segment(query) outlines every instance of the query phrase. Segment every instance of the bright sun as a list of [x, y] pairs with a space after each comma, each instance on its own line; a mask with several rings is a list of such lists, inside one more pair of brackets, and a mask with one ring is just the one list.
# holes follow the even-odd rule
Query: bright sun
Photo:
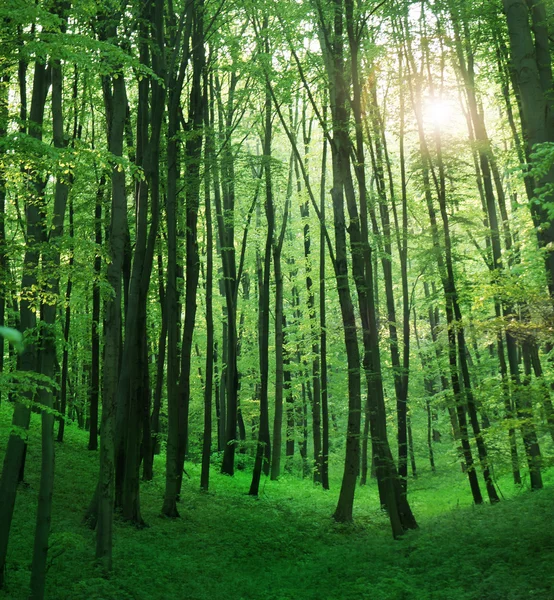
[[455, 117], [456, 113], [453, 103], [441, 98], [440, 100], [428, 100], [425, 105], [424, 113], [426, 122], [430, 125], [435, 127], [444, 128], [450, 125]]

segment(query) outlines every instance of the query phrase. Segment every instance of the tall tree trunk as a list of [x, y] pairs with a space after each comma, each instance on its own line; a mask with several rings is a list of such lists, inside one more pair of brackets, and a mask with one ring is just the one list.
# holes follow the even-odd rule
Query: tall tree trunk
[[98, 450], [98, 410], [101, 380], [100, 375], [101, 370], [100, 363], [100, 332], [101, 326], [100, 322], [101, 306], [100, 281], [102, 266], [102, 259], [100, 250], [102, 245], [102, 220], [104, 197], [106, 181], [102, 175], [96, 196], [95, 211], [95, 240], [96, 248], [94, 264], [94, 274], [92, 298], [91, 348], [91, 381], [90, 404], [90, 424], [88, 450]]
[[[42, 220], [45, 181], [30, 179], [34, 182], [28, 192], [25, 203], [26, 237], [21, 288], [23, 292], [20, 302], [20, 328], [26, 338], [26, 347], [18, 362], [18, 369], [31, 373], [37, 370], [37, 349], [31, 338], [36, 329], [36, 311], [38, 300], [36, 296], [38, 285], [37, 277], [41, 246], [45, 239], [44, 224]], [[9, 435], [0, 481], [0, 588], [4, 586], [5, 568], [7, 551], [18, 481], [23, 468], [26, 443], [19, 432], [28, 430], [30, 419], [30, 404], [34, 399], [34, 394], [30, 391], [25, 394], [26, 404], [16, 401], [12, 420], [13, 432]], [[28, 134], [38, 141], [42, 141], [42, 128], [46, 98], [49, 84], [49, 74], [44, 63], [37, 60], [34, 71], [33, 86]], [[21, 79], [26, 77], [26, 68], [20, 74], [20, 83], [21, 97], [25, 98], [25, 87]]]
[[[312, 402], [312, 429], [314, 460], [313, 478], [315, 483], [322, 483], [322, 459], [321, 387], [320, 370], [319, 341], [317, 333], [317, 316], [315, 308], [315, 296], [312, 276], [311, 239], [309, 219], [310, 215], [309, 204], [309, 199], [300, 204], [300, 212], [303, 223], [303, 239], [306, 279], [306, 291], [307, 297], [306, 306], [310, 325], [311, 349], [312, 358], [311, 363], [311, 375], [313, 395]], [[305, 104], [303, 104], [302, 117], [302, 122], [304, 153], [304, 170], [309, 175], [309, 158], [311, 135], [313, 124], [313, 116], [308, 123]], [[300, 176], [298, 162], [294, 159], [298, 194], [302, 193], [302, 181]], [[294, 123], [291, 127], [294, 131]]]
[[[394, 292], [392, 243], [393, 233], [390, 220], [385, 177], [385, 166], [391, 174], [382, 119], [379, 113], [376, 88], [374, 78], [370, 78], [369, 100], [371, 128], [367, 127], [369, 140], [373, 142], [373, 148], [370, 147], [373, 168], [378, 196], [378, 204], [382, 230], [380, 247], [386, 301], [390, 352], [397, 404], [398, 469], [403, 493], [406, 493], [407, 487], [408, 446], [407, 441], [407, 372], [404, 372], [402, 364], [409, 354], [409, 327], [407, 337], [408, 353], [405, 349], [401, 357]], [[407, 299], [407, 269], [404, 245], [400, 238], [393, 186], [390, 176], [390, 204], [395, 218], [396, 234], [401, 262], [401, 268], [403, 299]], [[360, 163], [360, 154], [363, 150], [362, 134], [358, 134], [357, 151], [359, 165]], [[375, 234], [379, 232], [374, 209], [370, 209]], [[365, 175], [360, 167], [357, 168], [358, 179], [362, 178], [360, 185], [365, 185]], [[361, 108], [354, 111], [361, 113]]]
[[[476, 141], [478, 160], [476, 165], [478, 178], [482, 189], [482, 198], [485, 217], [485, 225], [490, 228], [490, 236], [487, 240], [491, 255], [488, 262], [493, 283], [505, 269], [501, 247], [501, 238], [496, 206], [496, 200], [493, 187], [493, 178], [496, 182], [497, 195], [503, 218], [505, 248], [508, 253], [512, 248], [512, 241], [507, 214], [505, 214], [504, 194], [499, 176], [494, 177], [492, 171], [497, 172], [496, 163], [486, 129], [484, 120], [478, 109], [478, 104], [475, 89], [474, 59], [467, 22], [463, 20], [464, 36], [464, 44], [462, 44], [458, 12], [452, 8], [452, 15], [459, 66], [464, 82], [469, 111], [469, 122], [470, 134]], [[513, 417], [507, 382], [507, 373], [502, 336], [500, 332], [497, 343], [500, 372], [502, 376], [506, 419], [511, 422]], [[510, 443], [514, 481], [518, 483], [520, 478], [514, 427], [508, 429]], [[495, 310], [497, 318], [505, 317], [508, 321], [515, 310], [505, 299], [495, 298]], [[510, 373], [516, 388], [520, 385], [517, 361], [509, 360]], [[508, 354], [516, 352], [516, 340], [509, 332], [505, 330], [506, 343]], [[520, 393], [514, 388], [514, 398]], [[526, 447], [534, 447], [530, 442]]]
[[153, 404], [152, 413], [150, 417], [150, 431], [151, 435], [150, 454], [145, 451], [144, 455], [143, 472], [143, 479], [149, 482], [153, 477], [153, 466], [154, 456], [160, 453], [160, 415], [162, 404], [162, 394], [164, 379], [167, 335], [167, 307], [165, 297], [165, 291], [163, 281], [163, 260], [160, 252], [158, 254], [158, 291], [162, 322], [158, 340], [158, 352], [156, 356], [156, 373], [153, 397]]
[[[267, 230], [263, 266], [263, 279], [260, 286], [259, 303], [259, 321], [260, 325], [259, 338], [260, 390], [260, 418], [254, 468], [249, 494], [254, 496], [258, 495], [261, 473], [269, 474], [270, 458], [270, 446], [268, 400], [269, 357], [269, 316], [270, 294], [270, 276], [273, 241], [275, 225], [275, 213], [273, 197], [273, 187], [271, 167], [272, 137], [272, 97], [267, 88], [265, 100], [264, 136], [263, 145], [263, 166], [265, 182], [265, 210], [267, 222]], [[267, 38], [263, 40], [264, 51], [269, 55], [269, 42]], [[266, 18], [263, 25], [265, 30], [269, 24]]]
[[197, 230], [200, 190], [200, 171], [203, 134], [202, 125], [204, 117], [202, 76], [204, 68], [204, 31], [203, 27], [204, 11], [204, 0], [198, 0], [193, 6], [192, 49], [192, 81], [190, 93], [189, 112], [187, 127], [188, 133], [186, 144], [186, 160], [187, 186], [185, 196], [186, 229], [185, 234], [186, 259], [185, 296], [185, 311], [181, 352], [181, 361], [178, 394], [180, 408], [177, 474], [178, 478], [178, 495], [181, 489], [183, 471], [188, 443], [188, 430], [190, 395], [190, 383], [193, 335], [196, 319], [196, 300], [200, 268], [200, 260], [198, 247]]
[[[347, 112], [346, 107], [347, 95], [344, 78], [343, 39], [343, 20], [342, 1], [336, 0], [332, 3], [334, 12], [332, 24], [327, 24], [320, 14], [320, 43], [332, 38], [332, 47], [323, 47], [329, 86], [333, 136], [331, 147], [332, 156], [333, 185], [331, 192], [333, 206], [335, 239], [335, 275], [340, 304], [346, 351], [348, 375], [348, 416], [344, 472], [337, 506], [333, 516], [339, 522], [351, 522], [355, 487], [359, 471], [361, 404], [360, 388], [361, 384], [361, 363], [357, 335], [357, 328], [348, 275], [346, 232], [347, 228], [344, 209], [344, 191], [346, 172], [348, 168], [349, 141], [347, 135]], [[361, 257], [353, 254], [352, 259], [359, 261]]]
[[192, 27], [192, 5], [188, 4], [181, 16], [179, 26], [172, 24], [171, 31], [180, 32], [183, 25], [182, 34], [174, 33], [170, 47], [181, 46], [183, 49], [179, 67], [170, 72], [167, 96], [167, 188], [166, 211], [167, 237], [167, 283], [166, 288], [167, 336], [167, 374], [168, 432], [166, 454], [166, 479], [162, 514], [167, 517], [174, 518], [179, 516], [176, 503], [180, 478], [178, 470], [180, 409], [178, 398], [179, 365], [178, 354], [178, 341], [179, 305], [177, 285], [178, 266], [177, 261], [177, 205], [179, 170], [179, 146], [177, 138], [179, 130], [179, 107], [183, 83], [189, 60], [188, 48]]
[[[70, 339], [69, 339], [71, 320], [71, 305], [70, 303], [73, 283], [72, 274], [72, 268], [74, 264], [74, 248], [72, 247], [69, 263], [69, 273], [66, 288], [63, 332], [64, 348], [63, 346], [61, 375], [60, 394], [58, 405], [58, 409], [61, 414], [58, 418], [58, 425], [57, 442], [63, 442], [67, 401], [68, 382], [69, 372], [69, 353]], [[73, 200], [69, 199], [69, 234], [72, 241], [74, 237], [74, 215]], [[92, 401], [91, 403], [91, 414], [92, 412]]]
[[[457, 336], [455, 326], [459, 311], [453, 307], [453, 298], [456, 293], [451, 256], [451, 248], [448, 230], [448, 219], [446, 210], [444, 169], [440, 161], [440, 174], [438, 178], [432, 167], [431, 159], [423, 127], [421, 102], [422, 98], [421, 83], [416, 79], [418, 75], [409, 40], [405, 47], [405, 52], [415, 83], [410, 80], [410, 90], [417, 122], [419, 142], [424, 163], [422, 172], [425, 196], [431, 227], [433, 245], [444, 290], [448, 331], [448, 351], [451, 379], [461, 437], [461, 441], [471, 490], [475, 504], [483, 503], [482, 497], [473, 463], [473, 458], [468, 434], [466, 410], [462, 386], [458, 369], [457, 358], [466, 362], [465, 349], [465, 339], [462, 334]], [[442, 245], [440, 241], [437, 218], [431, 191], [431, 174], [438, 194], [444, 231]], [[440, 152], [440, 134], [435, 131], [435, 142]], [[462, 348], [457, 348], [457, 343], [462, 342]], [[487, 487], [492, 483], [489, 476]]]
[[[234, 97], [238, 80], [235, 70], [230, 77], [226, 115], [223, 110], [220, 85], [216, 80], [216, 87], [212, 86], [212, 93], [217, 89], [219, 108], [218, 120], [220, 128], [221, 158], [221, 184], [223, 192], [222, 198], [219, 193], [219, 181], [214, 177], [214, 196], [222, 261], [226, 310], [227, 314], [227, 342], [224, 353], [225, 361], [225, 395], [226, 399], [225, 432], [222, 467], [222, 474], [234, 475], [237, 431], [238, 390], [237, 345], [238, 341], [237, 318], [238, 280], [237, 275], [234, 234], [235, 230], [235, 201], [234, 158], [231, 148], [231, 135], [235, 109], [236, 109]], [[216, 99], [212, 98], [211, 103], [212, 110]], [[213, 176], [218, 175], [216, 169]], [[215, 117], [210, 120], [215, 123]], [[227, 131], [223, 133], [224, 125]]]
[[[550, 42], [546, 30], [547, 19], [544, 4], [536, 0], [503, 0], [509, 34], [511, 63], [515, 73], [515, 81], [521, 102], [522, 116], [522, 127], [528, 156], [536, 144], [547, 142], [554, 142], [554, 114], [552, 92], [553, 92]], [[544, 258], [550, 296], [554, 299], [554, 253], [552, 249], [554, 242], [554, 223], [548, 216], [546, 207], [548, 203], [553, 201], [554, 167], [551, 166], [544, 174], [535, 178], [535, 187], [541, 189], [541, 201], [530, 204], [540, 247], [544, 249]]]
[[[159, 219], [159, 151], [165, 95], [165, 87], [153, 78], [143, 78], [139, 83], [139, 99], [137, 119], [137, 139], [136, 164], [143, 169], [145, 177], [136, 184], [135, 194], [136, 208], [136, 232], [125, 320], [125, 334], [118, 392], [118, 412], [123, 410], [125, 434], [117, 433], [125, 445], [122, 496], [122, 517], [140, 526], [144, 524], [140, 509], [140, 455], [145, 411], [149, 411], [148, 388], [147, 331], [146, 326], [147, 300]], [[140, 36], [139, 51], [141, 64], [151, 67], [158, 77], [165, 76], [165, 39], [163, 23], [163, 0], [143, 5], [139, 28]], [[149, 430], [144, 434], [149, 438]]]
[[[322, 440], [321, 471], [321, 480], [323, 489], [329, 490], [329, 421], [328, 392], [327, 357], [326, 305], [326, 259], [325, 236], [326, 229], [325, 222], [326, 213], [325, 209], [326, 185], [327, 153], [328, 144], [326, 138], [323, 143], [321, 169], [320, 194], [320, 222], [319, 277], [319, 316], [320, 338], [319, 344], [320, 354], [321, 407]], [[326, 119], [326, 111], [324, 111], [324, 123]]]
[[281, 257], [288, 219], [289, 205], [292, 192], [292, 174], [293, 156], [290, 157], [289, 176], [283, 219], [279, 235], [273, 246], [273, 256], [275, 279], [275, 405], [273, 435], [273, 443], [271, 457], [271, 481], [279, 478], [281, 470], [283, 415], [284, 369], [284, 327], [283, 304], [283, 278], [281, 262]]
[[[212, 405], [213, 391], [214, 357], [215, 352], [214, 343], [213, 300], [213, 237], [212, 214], [210, 191], [210, 167], [214, 151], [212, 136], [206, 135], [205, 149], [206, 161], [206, 170], [204, 175], [205, 197], [206, 258], [206, 337], [206, 351], [204, 399], [204, 422], [202, 452], [202, 462], [200, 484], [202, 490], [207, 491], [209, 486], [210, 464], [212, 444]], [[208, 77], [204, 72], [204, 121], [207, 130], [211, 125], [207, 103], [208, 89]]]
[[286, 396], [285, 401], [286, 425], [285, 458], [285, 469], [287, 473], [291, 473], [293, 469], [295, 442], [295, 432], [296, 428], [295, 415], [295, 402], [291, 382], [292, 381], [290, 367], [290, 352], [286, 349], [287, 337], [287, 320], [284, 312], [282, 317], [283, 323], [283, 344], [284, 348], [283, 363], [283, 385]]
[[[8, 294], [8, 263], [6, 243], [5, 212], [6, 214], [6, 175], [4, 167], [0, 167], [0, 327], [5, 327], [6, 301]], [[4, 74], [0, 79], [0, 138], [2, 138], [7, 134], [8, 120], [8, 89], [10, 78], [9, 74]], [[0, 373], [4, 372], [4, 338], [0, 337]], [[5, 150], [0, 150], [0, 156], [5, 155]], [[0, 391], [0, 403], [1, 405], [3, 393]]]
[[[54, 399], [53, 386], [43, 386], [39, 393], [39, 399], [42, 406], [42, 455], [40, 484], [31, 573], [31, 600], [40, 600], [44, 598], [47, 567], [48, 545], [51, 519], [54, 476]], [[47, 249], [43, 250], [42, 263], [42, 272], [46, 277], [46, 294], [55, 301], [41, 304], [41, 324], [40, 373], [53, 383], [57, 361], [55, 323], [58, 310], [57, 304], [59, 300], [60, 254], [59, 242], [64, 232], [64, 221], [69, 190], [69, 183], [58, 177], [55, 186], [54, 206]], [[61, 61], [55, 60], [52, 65], [52, 113], [54, 146], [60, 150], [64, 148], [63, 132], [64, 128], [63, 118], [62, 95], [63, 79]]]
[[[121, 325], [122, 275], [126, 241], [127, 217], [127, 201], [124, 171], [114, 164], [111, 173], [111, 211], [108, 247], [109, 262], [107, 270], [107, 282], [114, 292], [105, 300], [104, 311], [104, 343], [102, 401], [102, 415], [100, 445], [100, 472], [98, 492], [98, 516], [96, 540], [96, 556], [107, 573], [112, 569], [113, 520], [115, 493], [115, 427], [117, 400], [117, 390], [121, 350]], [[102, 80], [103, 94], [108, 126], [107, 130], [109, 151], [116, 157], [123, 157], [124, 130], [127, 100], [126, 88], [123, 74], [120, 70], [111, 76], [104, 76]], [[116, 39], [116, 26], [111, 24], [103, 34], [104, 39]]]

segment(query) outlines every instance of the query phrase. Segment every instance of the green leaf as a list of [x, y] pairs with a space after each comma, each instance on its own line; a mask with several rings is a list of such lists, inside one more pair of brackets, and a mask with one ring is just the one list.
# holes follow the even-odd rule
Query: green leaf
[[23, 341], [23, 337], [22, 333], [15, 329], [7, 327], [0, 327], [0, 335], [9, 341], [19, 353], [22, 353], [25, 347]]

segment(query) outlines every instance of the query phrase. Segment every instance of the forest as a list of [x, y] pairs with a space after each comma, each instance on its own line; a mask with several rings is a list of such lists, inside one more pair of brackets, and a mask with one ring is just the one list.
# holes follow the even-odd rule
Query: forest
[[44, 600], [552, 600], [554, 596], [554, 196], [554, 0], [3, 0], [0, 6], [0, 600]]

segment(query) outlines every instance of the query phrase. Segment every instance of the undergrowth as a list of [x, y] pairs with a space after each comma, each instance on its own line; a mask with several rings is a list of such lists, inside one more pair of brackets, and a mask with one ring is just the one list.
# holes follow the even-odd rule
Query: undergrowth
[[[98, 473], [98, 455], [87, 451], [85, 433], [70, 425], [66, 430], [66, 441], [56, 447], [56, 474], [47, 595], [48, 600], [525, 600], [552, 600], [554, 596], [554, 484], [552, 471], [545, 473], [546, 488], [538, 493], [514, 487], [506, 477], [497, 480], [505, 499], [497, 505], [472, 506], [466, 477], [445, 459], [436, 475], [427, 472], [409, 482], [410, 500], [421, 528], [393, 542], [386, 514], [379, 510], [375, 482], [357, 491], [353, 525], [337, 525], [330, 517], [335, 507], [340, 481], [334, 478], [329, 493], [289, 475], [276, 482], [265, 481], [258, 498], [247, 497], [250, 473], [238, 472], [233, 479], [212, 471], [209, 493], [198, 491], [199, 467], [187, 464], [189, 474], [179, 507], [181, 519], [170, 520], [159, 517], [163, 496], [164, 457], [156, 458], [154, 481], [143, 484], [141, 498], [143, 516], [149, 526], [140, 531], [120, 521], [115, 524], [114, 571], [111, 579], [103, 579], [94, 560], [94, 533], [82, 525], [82, 516], [92, 494]], [[19, 489], [10, 542], [6, 590], [0, 593], [0, 600], [19, 600], [27, 597], [40, 466], [39, 420], [35, 416], [27, 458], [26, 484]], [[10, 416], [9, 406], [0, 405], [0, 459], [4, 452]]]

